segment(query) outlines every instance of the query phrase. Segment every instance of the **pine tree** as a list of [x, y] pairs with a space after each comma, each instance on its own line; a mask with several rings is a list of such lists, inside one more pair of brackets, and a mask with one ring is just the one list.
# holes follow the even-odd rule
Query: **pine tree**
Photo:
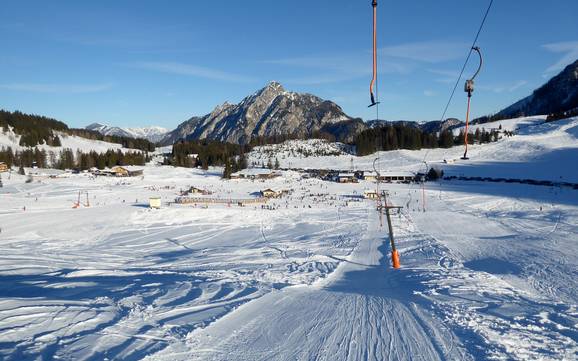
[[272, 160], [273, 159], [269, 158], [267, 163], [267, 167], [268, 169], [272, 169], [273, 167]]
[[439, 142], [439, 146], [443, 148], [449, 148], [453, 146], [454, 142], [454, 138], [452, 132], [448, 130], [446, 130], [440, 134]]
[[21, 164], [18, 171], [18, 174], [23, 175], [25, 175], [25, 171], [23, 166]]
[[275, 158], [275, 164], [274, 166], [276, 170], [280, 168], [280, 164], [278, 158]]
[[246, 157], [244, 153], [245, 152], [242, 152], [239, 158], [238, 165], [238, 167], [240, 170], [248, 168], [248, 162]]
[[223, 174], [223, 178], [228, 179], [230, 179], [231, 178], [232, 170], [229, 158], [226, 158], [225, 161], [224, 171]]

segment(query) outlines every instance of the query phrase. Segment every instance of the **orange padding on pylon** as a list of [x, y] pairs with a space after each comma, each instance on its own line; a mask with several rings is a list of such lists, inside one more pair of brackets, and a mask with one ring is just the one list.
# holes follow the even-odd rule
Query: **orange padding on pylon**
[[393, 251], [392, 252], [392, 260], [393, 268], [396, 269], [400, 268], [400, 264], [399, 255], [397, 251], [397, 250]]

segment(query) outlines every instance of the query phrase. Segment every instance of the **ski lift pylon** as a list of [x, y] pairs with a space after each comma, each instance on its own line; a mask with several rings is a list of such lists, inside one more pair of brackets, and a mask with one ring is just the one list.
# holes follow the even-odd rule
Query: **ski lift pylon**
[[481, 52], [479, 47], [475, 46], [471, 49], [476, 51], [479, 57], [479, 64], [478, 68], [475, 73], [471, 78], [466, 80], [464, 90], [467, 94], [468, 97], [467, 104], [466, 122], [464, 138], [465, 151], [463, 156], [461, 159], [465, 160], [470, 159], [467, 157], [468, 145], [469, 118], [470, 108], [470, 102], [472, 94], [474, 90], [474, 80], [479, 73], [481, 69], [483, 64], [483, 60]]

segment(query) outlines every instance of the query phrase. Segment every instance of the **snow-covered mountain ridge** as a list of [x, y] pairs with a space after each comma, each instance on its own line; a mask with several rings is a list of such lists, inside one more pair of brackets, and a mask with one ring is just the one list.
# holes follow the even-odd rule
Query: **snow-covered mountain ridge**
[[168, 129], [161, 127], [157, 126], [143, 127], [121, 127], [105, 125], [98, 123], [94, 123], [87, 126], [86, 129], [96, 131], [104, 135], [113, 136], [120, 136], [134, 138], [139, 138], [146, 139], [154, 143], [160, 141], [169, 131]]

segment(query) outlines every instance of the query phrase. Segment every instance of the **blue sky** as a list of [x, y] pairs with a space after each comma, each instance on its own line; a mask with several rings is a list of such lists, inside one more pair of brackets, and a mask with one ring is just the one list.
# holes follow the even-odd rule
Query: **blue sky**
[[[3, 1], [3, 20], [0, 24], [0, 108], [50, 116], [77, 127], [99, 122], [123, 126], [161, 125], [170, 128], [194, 115], [203, 115], [225, 101], [237, 102], [272, 80], [280, 81], [288, 90], [312, 93], [340, 104], [349, 115], [372, 120], [375, 116], [374, 110], [366, 108], [371, 69], [371, 0], [289, 0], [151, 1], [147, 0], [59, 1], [22, 1]], [[488, 2], [479, 0], [443, 0], [381, 1], [379, 6], [380, 90], [380, 117], [386, 119], [433, 120], [440, 117], [454, 82]], [[574, 0], [496, 0], [478, 44], [485, 55], [486, 65], [476, 82], [472, 111], [474, 117], [496, 111], [528, 94], [569, 63], [578, 59], [578, 2]], [[464, 117], [466, 97], [461, 84], [447, 116]], [[471, 74], [476, 65], [473, 61], [465, 75]]]

